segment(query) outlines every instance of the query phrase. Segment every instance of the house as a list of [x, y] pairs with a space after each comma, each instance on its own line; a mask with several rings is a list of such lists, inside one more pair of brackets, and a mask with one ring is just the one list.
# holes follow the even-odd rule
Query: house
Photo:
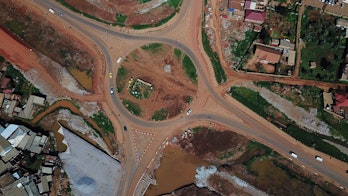
[[2, 157], [6, 155], [6, 154], [10, 152], [13, 147], [11, 146], [10, 142], [7, 141], [4, 137], [0, 136], [0, 156]]
[[244, 8], [249, 10], [253, 10], [262, 11], [265, 9], [265, 3], [263, 1], [253, 0], [246, 0], [245, 3], [245, 4]]
[[11, 80], [10, 78], [4, 77], [1, 82], [0, 87], [2, 89], [6, 89]]
[[288, 50], [287, 64], [290, 66], [291, 66], [295, 65], [296, 51], [292, 50]]
[[45, 167], [44, 165], [41, 169], [43, 174], [47, 174], [51, 175], [53, 171], [52, 167]]
[[49, 186], [48, 182], [47, 177], [43, 176], [41, 178], [41, 182], [37, 184], [39, 191], [40, 195], [41, 194], [45, 193], [49, 191]]
[[1, 159], [0, 161], [0, 176], [5, 172], [9, 170], [9, 169], [13, 167], [14, 166], [10, 163], [4, 163]]
[[348, 64], [346, 64], [342, 72], [342, 75], [340, 80], [347, 81], [348, 81]]
[[279, 45], [280, 48], [293, 50], [295, 49], [295, 45], [290, 42], [290, 41], [285, 39], [281, 39]]
[[255, 55], [259, 62], [265, 64], [275, 64], [279, 62], [281, 55], [281, 51], [274, 48], [258, 45], [256, 45]]
[[336, 25], [337, 27], [348, 28], [348, 19], [338, 18], [336, 22]]
[[246, 22], [250, 22], [258, 24], [262, 24], [264, 21], [266, 14], [267, 13], [259, 11], [251, 10], [245, 10], [245, 20]]
[[317, 67], [317, 66], [316, 62], [308, 62], [310, 63], [310, 67], [308, 68], [313, 69]]
[[335, 100], [335, 106], [333, 107], [333, 111], [336, 113], [340, 114], [346, 119], [348, 119], [348, 93], [340, 93], [336, 92], [335, 94], [334, 92]]
[[24, 110], [19, 113], [18, 116], [22, 118], [28, 119], [32, 119], [33, 109], [35, 105], [40, 106], [44, 106], [45, 104], [45, 98], [39, 97], [34, 95], [30, 95], [25, 107]]

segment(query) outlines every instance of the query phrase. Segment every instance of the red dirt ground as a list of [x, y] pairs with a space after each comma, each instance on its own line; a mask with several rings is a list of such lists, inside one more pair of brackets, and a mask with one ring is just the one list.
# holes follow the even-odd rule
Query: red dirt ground
[[[174, 57], [174, 48], [169, 45], [163, 45], [163, 50], [156, 54], [140, 49], [135, 50], [126, 58], [122, 64], [122, 66], [126, 68], [128, 72], [127, 78], [123, 81], [124, 85], [123, 89], [119, 95], [121, 99], [126, 99], [136, 103], [143, 109], [141, 116], [145, 119], [151, 120], [151, 118], [155, 111], [165, 107], [168, 112], [168, 118], [171, 118], [177, 115], [186, 109], [187, 105], [185, 102], [185, 96], [195, 97], [197, 90], [197, 84], [192, 83], [183, 71], [181, 61]], [[131, 77], [141, 79], [152, 84], [154, 88], [154, 90], [149, 98], [137, 99], [130, 95], [128, 88], [128, 82]], [[164, 67], [167, 63], [171, 65], [171, 73], [164, 72]], [[136, 55], [136, 61], [134, 58]], [[151, 68], [147, 67], [151, 65]]]
[[135, 0], [131, 1], [127, 0], [120, 0], [98, 1], [97, 3], [93, 1], [79, 0], [64, 0], [69, 4], [81, 11], [97, 17], [106, 21], [112, 22], [116, 22], [116, 14], [119, 13], [123, 15], [127, 15], [126, 25], [151, 24], [157, 24], [161, 20], [169, 16], [175, 11], [173, 7], [169, 7], [168, 4], [164, 4], [149, 11], [143, 14], [137, 13], [139, 9], [140, 10], [146, 7], [151, 3], [153, 3], [153, 1], [143, 4], [139, 4], [139, 2]]

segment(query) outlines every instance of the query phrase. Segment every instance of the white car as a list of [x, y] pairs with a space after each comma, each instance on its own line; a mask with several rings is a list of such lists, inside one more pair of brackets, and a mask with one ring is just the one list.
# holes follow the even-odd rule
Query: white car
[[192, 111], [191, 107], [187, 112], [186, 114], [189, 115]]
[[56, 12], [51, 8], [49, 8], [49, 12], [53, 14]]
[[123, 58], [119, 57], [116, 62], [119, 63], [120, 63], [122, 59]]
[[291, 156], [295, 158], [299, 157], [298, 156], [297, 154], [291, 151], [289, 152], [290, 156]]
[[323, 158], [322, 158], [319, 156], [315, 156], [315, 159], [320, 162], [323, 162]]

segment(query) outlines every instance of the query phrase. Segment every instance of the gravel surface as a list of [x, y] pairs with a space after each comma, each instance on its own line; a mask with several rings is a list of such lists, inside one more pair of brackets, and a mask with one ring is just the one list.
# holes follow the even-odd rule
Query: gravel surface
[[93, 196], [98, 195], [117, 195], [120, 187], [123, 173], [121, 169], [121, 164], [117, 161], [109, 156], [72, 133], [66, 129], [63, 130], [64, 137], [68, 145], [67, 151], [58, 155], [63, 161], [64, 168], [68, 175], [71, 184], [73, 195]]
[[298, 126], [307, 128], [308, 129], [315, 132], [322, 134], [332, 136], [329, 132], [330, 130], [327, 124], [321, 121], [315, 116], [315, 112], [309, 112], [300, 107], [299, 107], [295, 105], [291, 102], [272, 92], [265, 88], [261, 88], [255, 85], [251, 82], [245, 82], [241, 85], [246, 87], [259, 92], [261, 96], [275, 107], [285, 114], [292, 120], [296, 122]]

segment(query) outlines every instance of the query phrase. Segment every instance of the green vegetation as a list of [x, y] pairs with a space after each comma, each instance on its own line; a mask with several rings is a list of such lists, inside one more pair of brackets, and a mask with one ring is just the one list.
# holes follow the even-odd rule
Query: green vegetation
[[[346, 155], [340, 151], [334, 146], [324, 141], [321, 136], [316, 134], [305, 131], [299, 128], [293, 123], [287, 127], [282, 129], [288, 134], [294, 138], [298, 140], [309, 147], [313, 147], [318, 150], [343, 161], [348, 161], [348, 155]], [[268, 107], [274, 107], [261, 97], [258, 92], [253, 91], [244, 87], [231, 87], [231, 93], [233, 97], [253, 111], [258, 114], [264, 118], [267, 118], [269, 114], [267, 111], [269, 111]], [[318, 114], [319, 120], [321, 115], [328, 115], [320, 112]], [[343, 125], [336, 125], [339, 126], [343, 126], [342, 128], [347, 128]], [[277, 125], [273, 120], [272, 122], [276, 125]], [[342, 129], [341, 133], [342, 131], [348, 129]]]
[[167, 2], [169, 6], [174, 7], [174, 9], [177, 9], [181, 4], [183, 0], [168, 0]]
[[119, 13], [117, 14], [116, 15], [116, 22], [122, 24], [124, 24], [127, 19], [127, 15], [124, 15], [120, 13]]
[[[180, 60], [182, 53], [180, 49], [175, 48], [174, 50], [174, 54], [176, 58]], [[0, 62], [1, 62], [1, 61], [0, 60]]]
[[152, 120], [157, 121], [161, 121], [166, 119], [168, 115], [168, 113], [167, 109], [163, 108], [160, 109], [156, 111], [155, 112], [153, 116], [152, 115]]
[[269, 107], [274, 107], [269, 103], [265, 100], [265, 99], [261, 97], [259, 93], [249, 89], [245, 87], [232, 87], [231, 90], [231, 94], [233, 98], [234, 98], [250, 109], [252, 110], [259, 115], [265, 118], [269, 116], [267, 113]]
[[120, 66], [120, 68], [118, 70], [116, 80], [117, 87], [117, 91], [118, 93], [122, 92], [124, 85], [126, 85], [126, 83], [125, 79], [127, 78], [128, 72], [126, 68], [122, 66]]
[[27, 27], [26, 27], [24, 23], [19, 21], [13, 20], [11, 21], [9, 21], [5, 23], [5, 26], [9, 29], [16, 34], [21, 37], [23, 37], [24, 32]]
[[111, 122], [106, 115], [102, 112], [97, 112], [99, 113], [93, 114], [92, 118], [96, 123], [99, 127], [100, 128], [106, 132], [107, 133], [114, 133], [114, 129], [112, 124]]
[[[337, 81], [337, 73], [340, 65], [344, 59], [342, 58], [345, 47], [346, 41], [344, 37], [345, 33], [342, 29], [335, 27], [335, 23], [336, 17], [323, 13], [319, 10], [312, 7], [307, 7], [303, 15], [301, 30], [301, 37], [307, 46], [301, 50], [301, 62], [300, 77], [304, 79], [315, 79], [315, 80], [332, 82]], [[310, 63], [315, 62], [317, 66], [314, 68], [310, 68]]]
[[165, 18], [164, 18], [158, 22], [158, 23], [153, 26], [157, 27], [160, 26], [166, 23], [173, 17], [176, 15], [176, 12], [173, 12], [172, 14]]
[[186, 55], [185, 55], [182, 62], [183, 66], [183, 68], [186, 74], [190, 79], [193, 83], [197, 83], [197, 76], [196, 69], [193, 63], [190, 58]]
[[336, 136], [341, 137], [346, 141], [348, 141], [348, 131], [347, 133], [348, 127], [348, 123], [344, 120], [339, 120], [335, 118], [334, 117], [333, 115], [323, 110], [323, 108], [319, 108], [318, 111], [318, 118], [326, 123], [330, 126], [330, 133]]
[[21, 163], [24, 167], [32, 171], [38, 171], [41, 165], [44, 161], [44, 159], [43, 155], [39, 154], [34, 154], [32, 157], [29, 152], [24, 152], [23, 155], [23, 159]]
[[160, 52], [163, 48], [163, 44], [159, 43], [149, 43], [151, 44], [147, 44], [141, 47], [143, 50], [151, 52], [152, 54], [156, 54]]
[[131, 101], [124, 99], [123, 98], [122, 103], [132, 114], [133, 114], [137, 116], [140, 116], [142, 112], [142, 111], [139, 105]]
[[143, 4], [151, 1], [152, 0], [138, 0], [139, 3]]
[[219, 84], [222, 84], [227, 81], [227, 77], [221, 64], [219, 59], [218, 54], [211, 49], [209, 40], [207, 35], [206, 34], [204, 29], [202, 29], [202, 37], [203, 47], [206, 53], [210, 59], [211, 63], [212, 63], [216, 80]]
[[0, 64], [2, 64], [5, 60], [6, 59], [2, 56], [0, 56]]
[[314, 147], [316, 150], [320, 151], [329, 155], [345, 162], [347, 162], [348, 160], [348, 155], [347, 155], [343, 153], [338, 149], [334, 146], [324, 141], [319, 135], [312, 133], [307, 132], [299, 128], [294, 125], [289, 125], [284, 131], [297, 140], [298, 140], [302, 143], [310, 147]]
[[41, 95], [40, 90], [36, 88], [33, 84], [26, 80], [20, 71], [13, 67], [13, 65], [8, 62], [6, 62], [7, 66], [7, 68], [5, 72], [5, 76], [9, 78], [11, 78], [11, 82], [8, 84], [15, 88], [14, 92], [15, 94], [19, 94], [23, 96], [23, 98], [27, 98], [32, 94]]
[[219, 156], [220, 161], [221, 160], [230, 158], [234, 155], [234, 151], [232, 150], [230, 150], [225, 153]]
[[183, 98], [185, 103], [190, 104], [192, 102], [193, 98], [192, 96], [184, 96]]
[[154, 26], [151, 24], [140, 24], [138, 25], [132, 25], [132, 28], [135, 29], [141, 30], [142, 29], [152, 28]]
[[247, 59], [249, 59], [252, 53], [251, 47], [253, 42], [256, 38], [258, 34], [252, 30], [250, 30], [245, 32], [245, 39], [240, 41], [235, 39], [232, 39], [233, 41], [231, 45], [231, 49], [234, 56], [234, 60], [237, 64], [237, 68], [241, 65], [246, 62]]

